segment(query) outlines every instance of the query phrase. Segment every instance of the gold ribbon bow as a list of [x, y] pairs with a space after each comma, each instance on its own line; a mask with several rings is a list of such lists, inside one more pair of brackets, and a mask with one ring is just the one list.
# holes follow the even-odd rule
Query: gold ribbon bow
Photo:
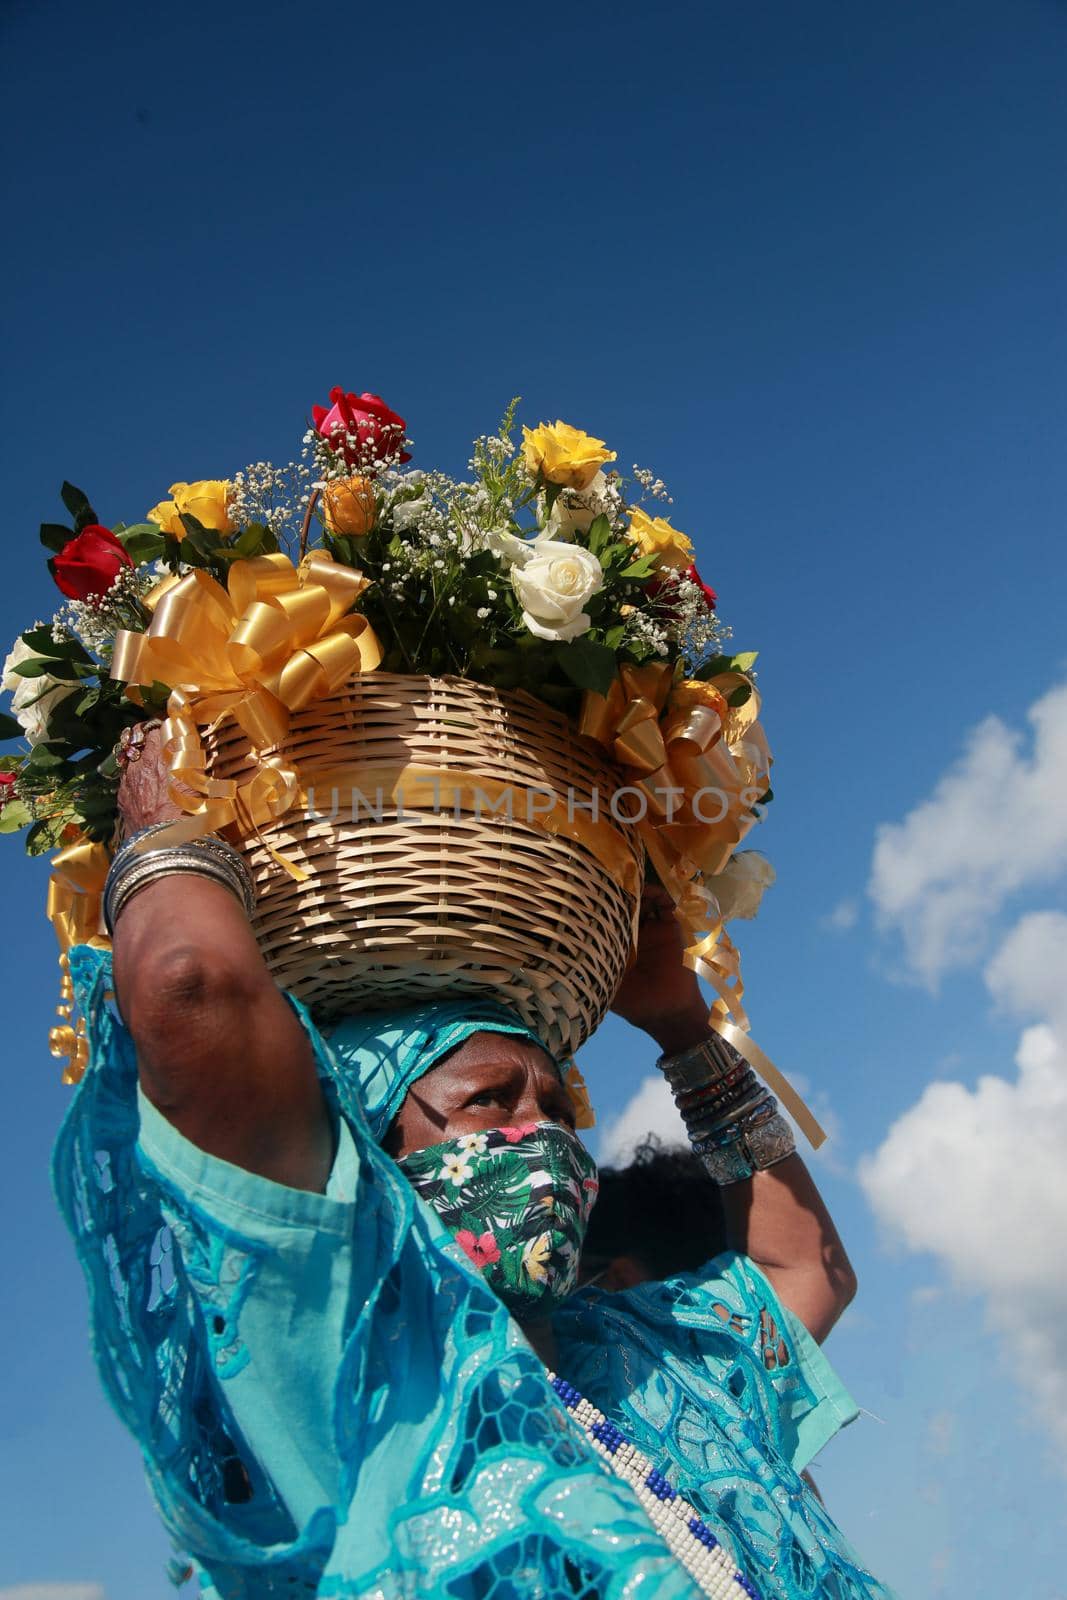
[[[298, 566], [280, 552], [232, 563], [225, 588], [200, 569], [164, 582], [154, 595], [152, 624], [144, 634], [120, 632], [116, 640], [111, 676], [136, 686], [161, 682], [171, 686], [162, 739], [173, 801], [189, 816], [152, 842], [187, 840], [236, 822], [246, 834], [283, 815], [298, 800], [300, 788], [296, 772], [282, 757], [257, 754], [283, 741], [292, 713], [335, 691], [355, 671], [371, 671], [381, 663], [382, 648], [367, 618], [351, 611], [369, 582], [359, 571], [335, 563], [327, 552], [315, 551]], [[253, 750], [253, 774], [242, 783], [208, 777], [200, 729], [214, 727], [231, 716], [247, 734]], [[274, 858], [299, 881], [307, 875], [273, 850]]]
[[[623, 666], [607, 697], [586, 690], [580, 715], [580, 731], [608, 750], [626, 773], [641, 798], [638, 825], [653, 867], [671, 896], [688, 941], [685, 964], [710, 984], [717, 995], [707, 1020], [770, 1084], [816, 1149], [825, 1139], [824, 1130], [791, 1085], [748, 1035], [750, 1024], [743, 1007], [739, 954], [725, 930], [713, 895], [704, 885], [704, 877], [720, 873], [757, 819], [754, 807], [768, 786], [771, 756], [759, 719], [759, 697], [747, 678], [736, 672], [724, 672], [708, 681], [674, 680], [670, 665], [657, 663], [643, 667]], [[729, 698], [744, 684], [751, 690], [743, 705], [731, 707]]]

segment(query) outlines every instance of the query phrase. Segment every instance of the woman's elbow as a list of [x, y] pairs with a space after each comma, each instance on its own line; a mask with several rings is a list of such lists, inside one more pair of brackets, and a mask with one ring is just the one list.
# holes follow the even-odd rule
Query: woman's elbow
[[836, 1267], [832, 1278], [838, 1315], [842, 1314], [853, 1301], [858, 1291], [858, 1278], [851, 1263], [846, 1256]]
[[858, 1286], [857, 1277], [851, 1263], [842, 1250], [826, 1263], [817, 1291], [818, 1308], [812, 1319], [819, 1325], [820, 1331], [817, 1336], [821, 1341], [856, 1297]]
[[154, 1073], [171, 1079], [171, 1090], [177, 1094], [205, 1051], [216, 1054], [239, 1027], [255, 1002], [254, 979], [236, 958], [207, 953], [197, 947], [183, 942], [144, 953], [131, 970], [117, 973], [117, 998], [140, 1058]]

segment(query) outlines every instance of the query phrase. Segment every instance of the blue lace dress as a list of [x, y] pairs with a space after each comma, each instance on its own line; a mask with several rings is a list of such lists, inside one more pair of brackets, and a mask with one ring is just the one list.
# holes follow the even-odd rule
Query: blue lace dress
[[[686, 1596], [698, 1593], [625, 1484], [612, 1474], [555, 1398], [540, 1363], [501, 1304], [371, 1137], [350, 1080], [307, 1018], [303, 1018], [338, 1119], [338, 1154], [326, 1194], [289, 1190], [203, 1154], [138, 1096], [133, 1045], [110, 999], [109, 958], [83, 948], [72, 953], [72, 973], [90, 1028], [93, 1057], [56, 1142], [55, 1188], [87, 1275], [96, 1358], [108, 1396], [141, 1447], [154, 1499], [177, 1548], [195, 1562], [205, 1594], [223, 1600], [358, 1596], [380, 1600], [530, 1600]], [[668, 1472], [676, 1488], [695, 1503], [764, 1600], [881, 1600], [888, 1592], [866, 1572], [798, 1474], [813, 1452], [856, 1412], [819, 1351], [750, 1262], [730, 1255], [704, 1272], [614, 1297], [591, 1290], [572, 1298], [555, 1317], [560, 1370]]]

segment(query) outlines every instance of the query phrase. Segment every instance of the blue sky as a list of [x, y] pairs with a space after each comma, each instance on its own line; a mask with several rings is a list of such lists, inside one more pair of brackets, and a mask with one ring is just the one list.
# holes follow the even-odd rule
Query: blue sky
[[[1062, 106], [1067, 7], [1049, 0], [902, 0], [896, 4], [590, 4], [537, 12], [485, 5], [315, 10], [279, 3], [153, 7], [8, 0], [1, 23], [6, 176], [5, 580], [0, 588], [0, 642], [55, 605], [35, 538], [65, 476], [87, 488], [104, 520], [136, 520], [171, 484], [295, 455], [306, 416], [333, 384], [378, 390], [407, 417], [419, 462], [454, 469], [515, 393], [529, 422], [562, 415], [665, 477], [740, 648], [757, 648], [777, 800], [758, 838], [780, 878], [741, 940], [755, 1037], [831, 1113], [836, 1135], [817, 1168], [860, 1274], [861, 1292], [829, 1350], [866, 1412], [817, 1466], [829, 1506], [872, 1566], [914, 1600], [1024, 1589], [1037, 1600], [1063, 1595], [1067, 1301], [1053, 1284], [1067, 1218], [1067, 1051], [1063, 785], [1067, 778], [1067, 653], [1062, 642], [1067, 118]], [[133, 1449], [98, 1397], [87, 1346], [83, 1287], [49, 1195], [47, 1154], [67, 1097], [45, 1048], [56, 977], [42, 866], [4, 848], [7, 1136], [0, 1174], [8, 1267], [0, 1344], [5, 1534], [0, 1600], [146, 1600], [165, 1593], [164, 1551]], [[607, 1139], [652, 1068], [651, 1048], [611, 1023], [584, 1062]]]

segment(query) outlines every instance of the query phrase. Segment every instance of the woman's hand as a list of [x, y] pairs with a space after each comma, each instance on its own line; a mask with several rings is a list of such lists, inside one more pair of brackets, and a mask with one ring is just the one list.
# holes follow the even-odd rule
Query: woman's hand
[[638, 946], [635, 958], [620, 984], [610, 1008], [628, 1022], [649, 1034], [666, 1054], [680, 1051], [708, 1037], [707, 1010], [696, 976], [683, 963], [685, 939], [670, 896], [660, 884], [651, 881], [645, 884], [640, 917]]
[[156, 726], [147, 733], [138, 759], [128, 761], [124, 768], [118, 791], [118, 803], [123, 836], [127, 837], [157, 822], [174, 820], [184, 815], [170, 795], [168, 774], [162, 753], [162, 729]]

